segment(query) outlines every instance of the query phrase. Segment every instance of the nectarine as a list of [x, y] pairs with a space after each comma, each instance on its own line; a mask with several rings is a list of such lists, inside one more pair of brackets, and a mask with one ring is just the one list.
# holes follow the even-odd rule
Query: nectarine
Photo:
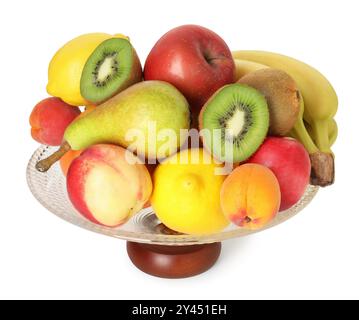
[[147, 169], [144, 164], [134, 163], [137, 159], [135, 155], [123, 148], [118, 146], [105, 144], [98, 144], [90, 147], [82, 152], [80, 156], [73, 160], [68, 171], [67, 178], [67, 188], [69, 197], [75, 208], [85, 217], [95, 223], [107, 226], [114, 227], [124, 223], [133, 214], [139, 211], [149, 199], [152, 191], [152, 181]]

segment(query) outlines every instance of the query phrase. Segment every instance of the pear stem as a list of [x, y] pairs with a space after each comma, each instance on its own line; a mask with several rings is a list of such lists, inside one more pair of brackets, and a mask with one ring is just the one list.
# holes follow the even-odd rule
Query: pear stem
[[40, 172], [45, 172], [49, 170], [51, 166], [63, 156], [67, 151], [71, 149], [70, 145], [65, 141], [60, 147], [58, 150], [48, 157], [44, 159], [39, 161], [36, 165], [36, 169]]

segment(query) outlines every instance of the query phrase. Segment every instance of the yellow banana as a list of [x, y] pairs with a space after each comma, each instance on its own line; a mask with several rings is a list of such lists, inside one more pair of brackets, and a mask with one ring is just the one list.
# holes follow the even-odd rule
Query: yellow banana
[[338, 134], [338, 126], [335, 120], [336, 119], [331, 119], [328, 123], [329, 136], [328, 137], [330, 146], [332, 146], [336, 141]]
[[[330, 147], [334, 144], [337, 138], [338, 132], [338, 127], [336, 122], [335, 119], [332, 119], [328, 120], [328, 139]], [[315, 136], [313, 130], [311, 126], [308, 122], [304, 121], [305, 126], [310, 136], [313, 138], [314, 142], [316, 142]]]
[[300, 104], [300, 110], [298, 116], [298, 118], [294, 126], [290, 132], [289, 131], [289, 136], [291, 136], [300, 141], [304, 146], [310, 155], [318, 152], [320, 151], [313, 141], [306, 128], [303, 119], [303, 115], [305, 107], [304, 106], [304, 101], [301, 95]]
[[313, 141], [309, 133], [308, 132], [303, 119], [304, 109], [305, 111], [304, 100], [302, 96], [301, 97], [300, 109], [299, 113], [298, 118], [294, 126], [290, 132], [289, 135], [300, 141], [304, 146], [307, 150], [309, 154], [311, 162], [311, 183], [315, 185], [326, 186], [332, 184], [334, 180], [334, 159], [331, 153], [322, 152]]
[[235, 81], [237, 81], [245, 75], [251, 72], [265, 68], [268, 68], [268, 66], [258, 63], [246, 60], [238, 59], [234, 59], [235, 63]]

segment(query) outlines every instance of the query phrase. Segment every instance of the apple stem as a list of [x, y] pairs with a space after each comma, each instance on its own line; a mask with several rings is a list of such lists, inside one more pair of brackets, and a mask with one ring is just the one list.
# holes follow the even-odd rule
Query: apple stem
[[36, 169], [40, 172], [45, 172], [49, 170], [51, 166], [63, 156], [67, 151], [71, 149], [70, 145], [65, 141], [60, 147], [58, 150], [48, 157], [44, 159], [39, 161], [36, 165]]

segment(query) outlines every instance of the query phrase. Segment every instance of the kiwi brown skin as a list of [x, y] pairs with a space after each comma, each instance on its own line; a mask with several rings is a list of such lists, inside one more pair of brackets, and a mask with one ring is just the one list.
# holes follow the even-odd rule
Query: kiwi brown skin
[[120, 88], [117, 92], [113, 94], [113, 96], [117, 94], [117, 93], [134, 84], [139, 82], [143, 81], [143, 72], [141, 63], [139, 58], [135, 49], [133, 49], [133, 72], [132, 72], [130, 77], [127, 81], [123, 86], [123, 88]]
[[281, 70], [270, 68], [265, 68], [249, 73], [241, 78], [237, 83], [243, 83], [255, 88], [263, 94], [267, 100], [270, 118], [269, 135], [282, 136], [287, 135], [294, 125], [298, 117], [300, 108], [300, 94], [295, 81], [285, 72]]

